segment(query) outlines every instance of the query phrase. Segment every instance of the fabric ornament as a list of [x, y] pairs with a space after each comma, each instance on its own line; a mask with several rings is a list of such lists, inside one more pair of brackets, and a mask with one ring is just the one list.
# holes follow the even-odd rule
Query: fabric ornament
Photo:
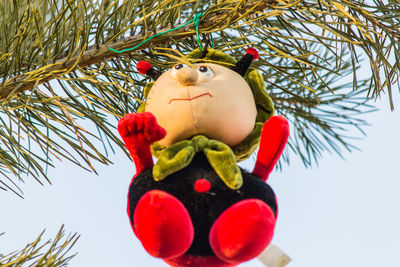
[[[136, 173], [131, 182], [128, 195], [128, 216], [135, 234], [150, 255], [160, 258], [171, 266], [190, 266], [225, 267], [234, 266], [258, 256], [269, 244], [272, 238], [278, 210], [275, 195], [270, 186], [265, 183], [281, 154], [289, 136], [289, 125], [283, 116], [273, 116], [274, 110], [272, 101], [266, 90], [262, 76], [256, 69], [250, 67], [251, 63], [259, 57], [258, 52], [250, 47], [239, 61], [221, 51], [206, 47], [202, 49], [196, 49], [163, 73], [153, 68], [150, 63], [142, 61], [137, 64], [138, 72], [155, 80], [144, 88], [145, 102], [139, 107], [138, 112], [128, 114], [119, 121], [118, 130], [135, 163]], [[237, 162], [250, 156], [259, 147], [255, 169], [251, 173], [239, 167]], [[159, 159], [154, 166], [153, 156]]]

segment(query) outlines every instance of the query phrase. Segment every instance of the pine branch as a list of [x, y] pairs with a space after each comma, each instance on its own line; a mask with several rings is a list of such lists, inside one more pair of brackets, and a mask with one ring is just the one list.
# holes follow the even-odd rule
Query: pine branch
[[[41, 67], [40, 74], [41, 78], [31, 80], [32, 73], [28, 74], [22, 74], [4, 82], [0, 88], [0, 100], [6, 99], [11, 93], [16, 94], [31, 89], [35, 86], [39, 85], [67, 74], [79, 67], [83, 68], [87, 66], [94, 65], [118, 56], [127, 55], [131, 53], [131, 51], [118, 54], [108, 49], [112, 48], [118, 51], [128, 48], [133, 47], [143, 41], [144, 36], [156, 35], [181, 25], [175, 25], [160, 29], [154, 32], [149, 32], [139, 35], [127, 37], [111, 43], [110, 42], [114, 37], [108, 42], [104, 44], [100, 47], [99, 44], [93, 45], [86, 50], [86, 45], [80, 52], [76, 52], [74, 56], [67, 56], [58, 60], [51, 64]], [[211, 14], [205, 18], [201, 20], [199, 27], [203, 33], [207, 28], [214, 27], [223, 21], [227, 20], [232, 22], [238, 19], [245, 13], [250, 16], [253, 12], [261, 11], [277, 1], [275, 0], [258, 0], [256, 1], [246, 1], [242, 7], [236, 9], [235, 13], [228, 9], [221, 10]], [[196, 35], [196, 27], [192, 24], [186, 27], [179, 29], [174, 32], [174, 40], [177, 41]], [[139, 47], [134, 51], [139, 51], [150, 47], [165, 44], [170, 42], [171, 34], [166, 34], [157, 37]]]
[[296, 105], [294, 106], [300, 105], [309, 108], [316, 108], [320, 103], [319, 99], [307, 99], [304, 101], [298, 99], [294, 99], [282, 98], [278, 97], [273, 94], [270, 94], [271, 97], [274, 103], [285, 104]]
[[[351, 127], [362, 130], [366, 122], [353, 116], [373, 109], [367, 103], [367, 93], [389, 91], [399, 76], [398, 63], [400, 59], [399, 45], [396, 33], [399, 29], [400, 4], [396, 2], [384, 3], [377, 1], [310, 1], [262, 1], [254, 6], [243, 0], [206, 1], [184, 0], [147, 1], [135, 0], [126, 1], [108, 0], [99, 1], [69, 0], [23, 0], [19, 1], [0, 1], [0, 86], [3, 90], [0, 111], [0, 189], [10, 190], [22, 196], [19, 183], [27, 173], [42, 184], [52, 181], [46, 175], [46, 168], [53, 165], [55, 160], [66, 159], [83, 168], [94, 171], [92, 160], [108, 165], [108, 152], [120, 148], [126, 152], [115, 130], [116, 120], [128, 112], [135, 112], [139, 104], [144, 101], [143, 86], [149, 81], [135, 71], [136, 62], [145, 58], [157, 69], [164, 71], [186, 54], [199, 46], [193, 25], [156, 37], [132, 53], [116, 54], [107, 49], [112, 47], [118, 50], [133, 46], [155, 34], [190, 20], [198, 11], [204, 14], [199, 33], [213, 36], [215, 47], [237, 58], [243, 55], [245, 48], [252, 46], [257, 48], [261, 56], [254, 64], [263, 74], [268, 91], [274, 97], [277, 111], [290, 119], [295, 129], [289, 149], [308, 166], [317, 161], [325, 150], [337, 152], [354, 149], [345, 132]], [[369, 61], [373, 75], [364, 80], [358, 78], [357, 71], [363, 58]], [[351, 74], [352, 84], [340, 84], [337, 80]], [[90, 124], [95, 131], [88, 131]]]
[[25, 266], [46, 267], [58, 267], [67, 266], [69, 262], [76, 254], [71, 255], [67, 255], [77, 241], [79, 237], [77, 234], [69, 235], [65, 238], [64, 227], [63, 225], [53, 240], [49, 240], [43, 243], [42, 238], [44, 234], [44, 230], [35, 241], [26, 245], [24, 249], [5, 255], [0, 255], [0, 266], [5, 267], [21, 267]]

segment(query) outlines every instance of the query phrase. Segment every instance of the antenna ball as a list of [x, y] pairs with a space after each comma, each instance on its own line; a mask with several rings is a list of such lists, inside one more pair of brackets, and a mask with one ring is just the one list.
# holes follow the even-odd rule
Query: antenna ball
[[147, 73], [152, 67], [151, 63], [150, 63], [146, 61], [139, 61], [136, 66], [137, 71], [141, 74], [144, 75], [148, 74]]
[[253, 60], [257, 60], [259, 57], [258, 51], [254, 48], [251, 47], [246, 50], [246, 54], [250, 54], [253, 55]]

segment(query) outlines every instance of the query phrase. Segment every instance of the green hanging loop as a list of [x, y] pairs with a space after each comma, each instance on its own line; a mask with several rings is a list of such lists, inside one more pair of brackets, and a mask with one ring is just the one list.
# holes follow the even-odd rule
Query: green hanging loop
[[179, 26], [160, 33], [154, 35], [146, 39], [134, 47], [121, 50], [117, 50], [110, 47], [108, 49], [116, 53], [122, 53], [133, 50], [137, 49], [139, 47], [150, 40], [161, 35], [177, 30], [186, 26], [192, 22], [196, 29], [196, 33], [199, 47], [202, 51], [202, 47], [200, 42], [199, 33], [199, 26], [203, 13], [199, 12], [200, 13], [196, 13], [193, 19]]
[[210, 33], [211, 45], [213, 49], [215, 47], [214, 43], [214, 39], [213, 38], [212, 33]]
[[199, 47], [202, 52], [203, 48], [200, 41], [199, 26], [199, 24], [201, 19], [202, 13], [196, 13], [196, 14], [193, 19], [193, 23], [196, 29], [196, 33], [198, 44]]

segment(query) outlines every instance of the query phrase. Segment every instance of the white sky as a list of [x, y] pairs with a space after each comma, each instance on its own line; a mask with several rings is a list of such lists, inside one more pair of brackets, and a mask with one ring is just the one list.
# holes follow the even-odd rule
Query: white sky
[[[399, 213], [400, 195], [400, 165], [399, 161], [400, 141], [400, 111], [390, 112], [388, 103], [385, 99], [377, 104], [381, 111], [365, 115], [365, 119], [371, 123], [371, 127], [366, 128], [367, 137], [355, 142], [363, 151], [345, 154], [345, 161], [334, 155], [325, 154], [318, 167], [307, 171], [300, 162], [293, 157], [291, 167], [285, 167], [282, 172], [272, 172], [270, 182], [277, 195], [280, 213], [273, 243], [285, 251], [293, 260], [288, 267], [354, 267], [399, 266], [400, 217]], [[49, 169], [49, 174], [54, 177], [52, 186], [48, 185], [42, 187], [31, 179], [27, 179], [27, 184], [23, 186], [25, 201], [10, 193], [0, 192], [1, 213], [0, 218], [0, 232], [6, 232], [0, 239], [0, 253], [6, 253], [23, 247], [26, 243], [35, 239], [43, 229], [47, 228], [46, 239], [54, 236], [63, 223], [67, 231], [80, 233], [81, 237], [74, 250], [80, 252], [71, 262], [71, 267], [104, 266], [130, 267], [135, 266], [167, 266], [161, 260], [153, 258], [145, 252], [131, 230], [126, 212], [126, 196], [130, 180], [135, 171], [133, 163], [121, 154], [112, 156], [113, 166], [98, 166], [99, 176], [87, 173], [68, 163], [58, 164], [57, 169]], [[256, 259], [240, 266], [247, 267], [263, 267]], [[246, 166], [251, 170], [254, 162], [249, 161]]]

